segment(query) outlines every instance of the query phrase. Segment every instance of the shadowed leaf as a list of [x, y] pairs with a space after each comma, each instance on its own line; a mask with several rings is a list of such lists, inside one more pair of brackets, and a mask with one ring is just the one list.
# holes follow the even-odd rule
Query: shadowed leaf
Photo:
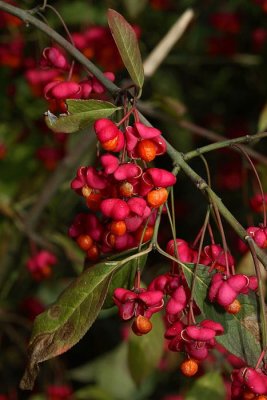
[[221, 374], [218, 372], [209, 372], [204, 375], [198, 379], [193, 381], [187, 393], [186, 392], [185, 400], [197, 400], [201, 399], [210, 400], [224, 400], [226, 396], [224, 383]]
[[45, 117], [45, 121], [48, 127], [54, 132], [74, 133], [86, 127], [92, 123], [96, 120], [100, 118], [107, 118], [120, 108], [112, 104], [113, 103], [97, 100], [67, 100], [68, 110], [69, 114], [63, 114], [58, 117], [48, 111], [47, 115]]
[[147, 0], [137, 0], [139, 1], [133, 0], [123, 0], [123, 4], [128, 14], [131, 18], [136, 18], [144, 9], [147, 3]]
[[142, 88], [144, 81], [144, 72], [143, 65], [136, 35], [133, 29], [129, 23], [119, 13], [112, 9], [108, 9], [108, 23], [113, 37], [125, 66], [128, 71], [130, 76], [135, 84], [140, 88]]
[[142, 271], [146, 263], [147, 258], [147, 254], [145, 254], [137, 259], [136, 259], [131, 262], [127, 263], [123, 268], [115, 272], [110, 283], [107, 295], [104, 303], [103, 308], [109, 308], [114, 306], [113, 298], [113, 293], [116, 288], [121, 287], [131, 289], [134, 281], [137, 265], [140, 269]]
[[133, 379], [137, 385], [140, 385], [147, 377], [153, 373], [158, 366], [162, 356], [164, 349], [164, 325], [161, 313], [158, 313], [153, 315], [151, 319], [153, 326], [152, 330], [147, 334], [140, 336], [136, 336], [132, 331], [129, 338], [128, 347], [128, 365]]
[[[111, 351], [97, 358], [91, 362], [72, 370], [69, 373], [70, 378], [78, 382], [84, 383], [89, 382], [95, 382], [98, 386], [100, 388], [108, 393], [111, 398], [115, 398], [116, 400], [131, 399], [135, 390], [135, 385], [130, 375], [127, 365], [127, 342], [123, 342]], [[92, 399], [89, 396], [85, 399]]]
[[127, 263], [140, 256], [138, 253], [120, 261], [112, 261], [100, 263], [86, 270], [76, 279], [65, 290], [54, 304], [36, 318], [34, 325], [32, 336], [30, 340], [28, 352], [29, 354], [29, 362], [21, 382], [20, 387], [27, 390], [32, 389], [38, 373], [38, 364], [44, 361], [66, 352], [80, 340], [92, 325], [100, 311], [104, 302], [113, 273]]

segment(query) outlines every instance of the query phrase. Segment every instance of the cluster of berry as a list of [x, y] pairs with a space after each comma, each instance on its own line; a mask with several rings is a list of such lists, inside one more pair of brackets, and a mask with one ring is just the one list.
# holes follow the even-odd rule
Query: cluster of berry
[[157, 155], [163, 154], [166, 150], [166, 144], [158, 129], [146, 126], [138, 121], [131, 126], [126, 127], [125, 132], [121, 131], [115, 123], [108, 119], [103, 118], [96, 121], [94, 127], [96, 135], [101, 146], [104, 151], [98, 159], [99, 163], [98, 167], [84, 166], [79, 168], [76, 175], [71, 184], [73, 190], [86, 199], [86, 203], [91, 212], [87, 214], [78, 214], [69, 230], [69, 235], [75, 239], [80, 247], [87, 252], [87, 257], [92, 260], [98, 259], [100, 253], [109, 253], [129, 249], [151, 239], [158, 208], [166, 202], [168, 195], [167, 188], [175, 184], [176, 178], [172, 173], [160, 168], [148, 168], [146, 163], [154, 160]]
[[[198, 370], [198, 363], [208, 357], [208, 350], [215, 347], [215, 336], [224, 334], [224, 327], [216, 321], [205, 319], [197, 323], [194, 318], [199, 312], [185, 278], [177, 263], [173, 261], [171, 271], [158, 276], [152, 280], [147, 289], [136, 287], [132, 290], [117, 288], [114, 292], [113, 299], [119, 310], [120, 317], [124, 320], [133, 320], [132, 329], [138, 335], [146, 334], [152, 329], [151, 316], [162, 309], [165, 302], [165, 319], [166, 327], [165, 338], [169, 340], [168, 349], [173, 351], [186, 353], [186, 359], [181, 365], [181, 371], [188, 376], [194, 375]], [[256, 276], [247, 276], [243, 274], [234, 274], [234, 259], [229, 252], [225, 255], [224, 251], [220, 245], [212, 244], [204, 248], [200, 256], [201, 263], [209, 268], [209, 272], [213, 274], [208, 293], [208, 297], [211, 302], [216, 302], [223, 307], [229, 313], [234, 314], [238, 313], [241, 307], [237, 298], [239, 294], [248, 294], [249, 290], [256, 290], [258, 286]], [[166, 250], [173, 258], [176, 252], [178, 260], [184, 263], [196, 263], [198, 255], [197, 251], [184, 240], [176, 238], [176, 246], [174, 240], [169, 241]], [[229, 273], [230, 267], [233, 273]]]
[[242, 367], [244, 368], [234, 370], [232, 373], [232, 383], [231, 398], [237, 400], [241, 399], [260, 400], [267, 400], [267, 376], [260, 368]]
[[[40, 63], [41, 71], [47, 70], [54, 71], [56, 75], [44, 86], [44, 98], [49, 101], [54, 110], [59, 110], [66, 113], [67, 109], [65, 102], [66, 99], [87, 99], [94, 95], [98, 96], [105, 93], [105, 89], [101, 83], [90, 73], [86, 78], [80, 78], [80, 74], [76, 72], [70, 80], [70, 76], [73, 71], [73, 67], [69, 64], [65, 55], [61, 49], [54, 47], [49, 47], [44, 49], [42, 55]], [[115, 75], [111, 72], [105, 72], [104, 74], [109, 80], [114, 81]], [[63, 74], [68, 72], [68, 76], [66, 78]]]

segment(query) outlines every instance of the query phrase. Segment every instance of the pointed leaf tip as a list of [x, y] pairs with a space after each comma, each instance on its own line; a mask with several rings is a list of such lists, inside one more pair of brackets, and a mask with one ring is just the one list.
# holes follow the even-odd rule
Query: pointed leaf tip
[[143, 65], [139, 48], [138, 42], [135, 31], [129, 23], [125, 20], [123, 16], [113, 9], [109, 9], [107, 15], [108, 19], [108, 23], [113, 37], [115, 42], [124, 64], [129, 73], [130, 76], [134, 83], [141, 89], [143, 85], [144, 81], [144, 72]]

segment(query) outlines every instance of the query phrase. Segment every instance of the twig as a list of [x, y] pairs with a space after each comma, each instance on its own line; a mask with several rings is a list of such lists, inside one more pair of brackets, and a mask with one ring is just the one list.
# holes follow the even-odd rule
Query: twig
[[[186, 120], [182, 120], [177, 123], [182, 127], [200, 136], [215, 142], [221, 142], [217, 144], [215, 143], [197, 150], [192, 151], [186, 154], [185, 159], [188, 160], [196, 156], [195, 151], [201, 152], [202, 153], [215, 150], [215, 149], [219, 149], [223, 147], [228, 147], [232, 143], [250, 143], [257, 140], [267, 136], [267, 133], [265, 132], [253, 135], [247, 135], [242, 137], [231, 139], [227, 139], [226, 137], [204, 128], [198, 126]], [[245, 146], [240, 146], [252, 157], [256, 160], [265, 165], [267, 165], [267, 158], [263, 155], [252, 149]]]
[[[183, 154], [177, 151], [170, 143], [166, 142], [167, 144], [167, 152], [173, 161], [176, 166], [172, 172], [177, 174], [180, 169], [192, 180], [196, 187], [200, 190], [210, 199], [215, 202], [221, 214], [241, 239], [245, 241], [247, 234], [246, 230], [242, 226], [236, 219], [216, 194], [208, 185], [206, 181], [191, 168], [185, 160]], [[267, 270], [267, 254], [257, 246], [255, 244], [255, 251], [257, 256]], [[140, 119], [142, 122], [147, 124], [148, 126], [151, 125], [142, 114], [139, 113]]]
[[[227, 147], [231, 144], [238, 143], [246, 143], [248, 144], [261, 139], [267, 136], [267, 132], [263, 132], [251, 135], [247, 135], [240, 137], [232, 139], [227, 139], [226, 137], [215, 132], [202, 127], [184, 119], [181, 119], [179, 114], [177, 112], [177, 117], [172, 117], [177, 123], [181, 127], [199, 136], [216, 143], [211, 144], [194, 150], [187, 153], [184, 155], [185, 160], [189, 160], [198, 156], [205, 153]], [[169, 120], [170, 116], [168, 115], [167, 117], [163, 116], [150, 105], [139, 100], [138, 105], [138, 109], [144, 114], [152, 118], [161, 119], [159, 120], [165, 121]], [[254, 160], [259, 162], [267, 166], [267, 157], [255, 150], [247, 146], [243, 145], [242, 147]]]
[[144, 73], [147, 78], [151, 77], [159, 66], [163, 61], [177, 41], [181, 38], [194, 16], [194, 13], [192, 9], [188, 9], [183, 13], [172, 27], [159, 43], [152, 51], [144, 62]]

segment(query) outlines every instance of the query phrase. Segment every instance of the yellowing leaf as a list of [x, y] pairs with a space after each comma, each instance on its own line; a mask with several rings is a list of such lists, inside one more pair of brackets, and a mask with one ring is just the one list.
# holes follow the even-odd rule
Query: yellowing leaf
[[[54, 304], [36, 318], [31, 339], [29, 345], [29, 362], [21, 382], [21, 388], [27, 390], [32, 389], [38, 373], [38, 364], [44, 361], [66, 352], [80, 340], [92, 325], [99, 313], [101, 309], [105, 299], [113, 273], [123, 266], [133, 262], [137, 258], [143, 255], [141, 252], [119, 261], [110, 261], [102, 262], [94, 266], [87, 269], [76, 279], [65, 290]], [[146, 252], [150, 252], [149, 248]]]

